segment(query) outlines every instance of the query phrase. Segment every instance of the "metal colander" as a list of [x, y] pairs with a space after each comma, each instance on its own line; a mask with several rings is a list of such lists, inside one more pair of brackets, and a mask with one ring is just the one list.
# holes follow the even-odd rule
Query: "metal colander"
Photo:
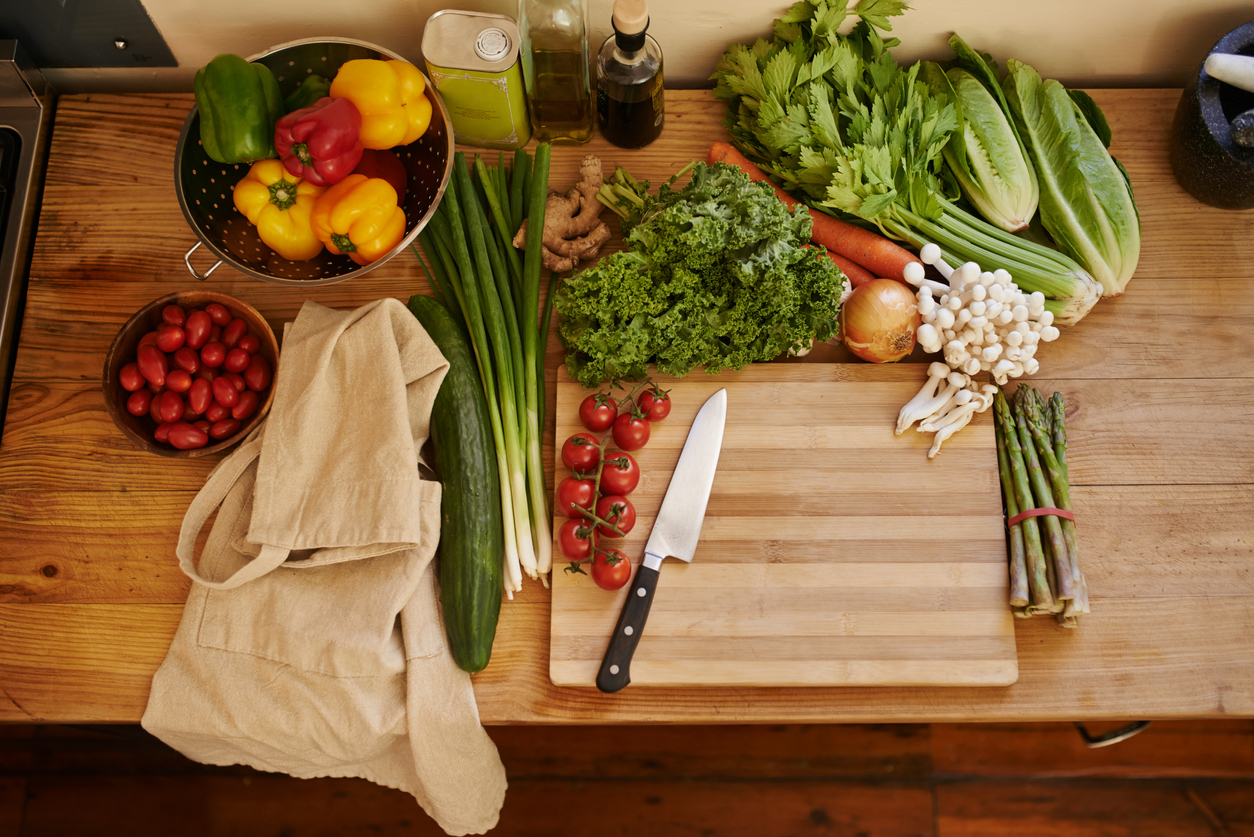
[[[185, 254], [185, 263], [194, 278], [205, 279], [224, 262], [254, 278], [281, 284], [318, 285], [338, 282], [373, 270], [410, 245], [430, 218], [443, 193], [452, 170], [454, 142], [446, 107], [426, 76], [426, 94], [433, 104], [430, 128], [414, 143], [392, 149], [408, 172], [407, 192], [402, 205], [406, 215], [406, 234], [401, 243], [379, 259], [367, 265], [358, 265], [345, 255], [333, 255], [325, 250], [309, 261], [291, 261], [280, 256], [260, 240], [255, 228], [233, 205], [233, 187], [248, 173], [250, 163], [223, 164], [210, 159], [201, 146], [199, 113], [194, 106], [183, 126], [176, 153], [175, 181], [179, 202], [188, 223], [201, 240]], [[268, 66], [275, 75], [284, 98], [313, 72], [331, 79], [345, 62], [357, 59], [404, 59], [394, 53], [364, 42], [345, 39], [320, 39], [290, 42], [248, 59]], [[203, 244], [219, 261], [202, 274], [193, 267], [190, 257]]]

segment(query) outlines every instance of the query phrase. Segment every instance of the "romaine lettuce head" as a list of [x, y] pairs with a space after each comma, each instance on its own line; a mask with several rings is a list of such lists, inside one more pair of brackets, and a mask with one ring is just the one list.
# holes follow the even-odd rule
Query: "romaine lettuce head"
[[1027, 158], [1027, 152], [998, 102], [981, 81], [967, 70], [956, 67], [945, 72], [932, 63], [925, 68], [924, 76], [934, 93], [943, 94], [955, 105], [960, 127], [951, 137], [943, 152], [948, 169], [958, 182], [964, 194], [986, 220], [1009, 232], [1016, 232], [1027, 228], [1037, 208], [1039, 196], [1039, 185], [1032, 165]]
[[1056, 80], [1043, 80], [1033, 68], [1011, 58], [1003, 87], [1011, 112], [1040, 178], [1041, 190], [1040, 207], [1042, 224], [1060, 248], [1070, 255], [1101, 284], [1104, 297], [1121, 295], [1136, 269], [1141, 244], [1140, 223], [1129, 181], [1067, 89]]

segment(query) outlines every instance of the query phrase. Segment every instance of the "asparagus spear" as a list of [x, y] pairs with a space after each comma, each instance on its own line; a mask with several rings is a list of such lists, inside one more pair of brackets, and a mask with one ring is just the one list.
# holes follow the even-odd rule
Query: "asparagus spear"
[[[1026, 551], [1022, 522], [1009, 527], [1010, 545], [1009, 565], [1010, 579], [1010, 603], [1012, 607], [1023, 608], [1028, 604], [1028, 584], [1026, 564]], [[1006, 448], [1005, 436], [1000, 422], [995, 422], [995, 431], [1000, 479], [1008, 520], [1017, 515], [1019, 510], [1011, 480], [1009, 458]]]
[[[994, 406], [997, 420], [1002, 426], [1010, 469], [1018, 509], [1034, 508], [1034, 504], [1026, 473], [1022, 450], [1017, 434], [1014, 429], [1014, 420], [1003, 392], [999, 387], [994, 399]], [[1025, 558], [1029, 575], [1029, 585], [1032, 601], [1028, 608], [1029, 615], [1035, 612], [1046, 612], [1055, 603], [1049, 586], [1037, 519], [1029, 518], [1022, 522], [1025, 541]]]
[[[1024, 461], [1027, 467], [1027, 475], [1038, 507], [1051, 507], [1055, 506], [1052, 492], [1041, 468], [1035, 445], [1027, 425], [1024, 413], [1028, 397], [1019, 399], [1020, 409], [1015, 412], [1014, 421], [1023, 451]], [[1074, 598], [1076, 585], [1072, 575], [1070, 563], [1059, 519], [1052, 515], [1046, 515], [1041, 518], [1048, 539], [1053, 566], [1055, 571], [1056, 599], [1066, 600]]]
[[[1070, 511], [1071, 507], [1069, 485], [1055, 454], [1050, 435], [1044, 425], [1046, 421], [1041, 409], [1048, 407], [1039, 392], [1026, 399], [1025, 418], [1051, 486], [1055, 507]], [[1059, 518], [1073, 582], [1078, 582], [1080, 577], [1076, 536], [1074, 521], [1063, 518]]]
[[1051, 417], [1052, 439], [1056, 457], [1061, 467], [1063, 477], [1069, 485], [1069, 471], [1066, 459], [1066, 452], [1067, 440], [1065, 426], [1065, 406], [1062, 394], [1055, 392], [1048, 402], [1049, 412]]

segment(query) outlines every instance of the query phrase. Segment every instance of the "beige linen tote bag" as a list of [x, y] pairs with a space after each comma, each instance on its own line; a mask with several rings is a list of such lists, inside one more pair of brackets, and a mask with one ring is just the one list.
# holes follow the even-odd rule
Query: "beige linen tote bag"
[[[480, 724], [469, 676], [455, 665], [442, 627], [433, 559], [439, 536], [440, 484], [418, 478], [418, 452], [428, 436], [430, 410], [448, 364], [411, 314], [397, 300], [387, 299], [344, 313], [307, 302], [286, 332], [272, 413], [212, 474], [187, 511], [177, 549], [181, 569], [194, 580], [175, 640], [155, 679], [142, 726], [191, 758], [209, 764], [241, 764], [300, 777], [360, 777], [411, 793], [448, 834], [481, 833], [495, 826], [507, 782], [495, 747]], [[198, 564], [193, 555], [198, 534], [216, 509], [217, 516]]]

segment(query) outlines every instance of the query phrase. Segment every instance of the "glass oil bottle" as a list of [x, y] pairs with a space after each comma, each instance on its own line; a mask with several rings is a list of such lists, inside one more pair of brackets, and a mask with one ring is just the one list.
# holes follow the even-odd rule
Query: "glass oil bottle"
[[522, 40], [523, 73], [534, 138], [541, 142], [583, 144], [592, 137], [593, 126], [587, 33], [586, 0], [519, 0], [519, 24]]
[[599, 128], [608, 141], [622, 148], [641, 148], [655, 140], [662, 131], [664, 119], [663, 66], [662, 51], [656, 40], [646, 32], [649, 21], [647, 5], [643, 0], [615, 0], [612, 21], [614, 34], [606, 39], [598, 53], [597, 66], [597, 107]]

